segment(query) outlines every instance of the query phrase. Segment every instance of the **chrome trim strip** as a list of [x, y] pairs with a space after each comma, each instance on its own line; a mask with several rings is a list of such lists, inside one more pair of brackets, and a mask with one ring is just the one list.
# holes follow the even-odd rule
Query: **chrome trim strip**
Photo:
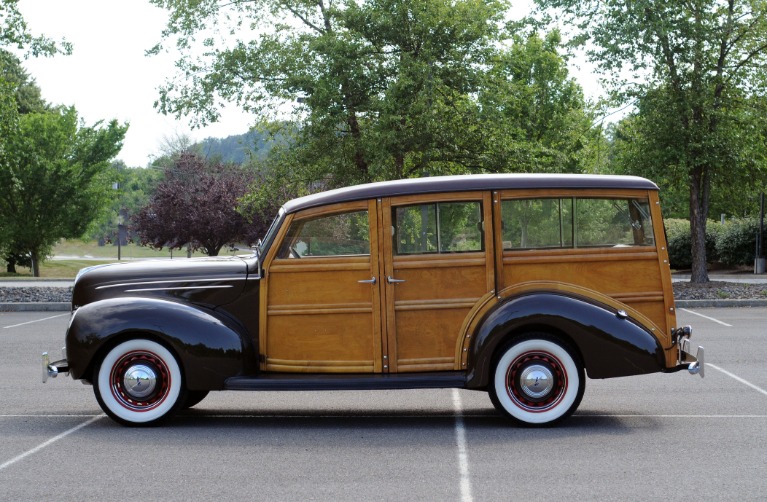
[[193, 278], [185, 279], [162, 280], [156, 281], [144, 281], [123, 283], [107, 285], [104, 285], [96, 287], [97, 290], [102, 289], [106, 289], [120, 287], [137, 286], [141, 285], [164, 284], [186, 282], [206, 282], [229, 281], [237, 281], [246, 280], [247, 277], [238, 276], [236, 277], [201, 278], [197, 279]]
[[232, 285], [219, 285], [215, 286], [196, 286], [176, 287], [154, 288], [127, 289], [126, 288], [125, 292], [137, 292], [160, 291], [185, 290], [194, 290], [213, 289], [232, 288]]

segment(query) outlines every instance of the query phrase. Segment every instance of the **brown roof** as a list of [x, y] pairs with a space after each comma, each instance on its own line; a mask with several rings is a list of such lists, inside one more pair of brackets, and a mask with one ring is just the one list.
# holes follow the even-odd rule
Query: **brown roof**
[[644, 178], [632, 176], [555, 174], [483, 174], [477, 175], [445, 176], [407, 179], [358, 185], [322, 192], [288, 201], [284, 206], [285, 211], [289, 213], [308, 208], [336, 203], [375, 198], [429, 193], [515, 189], [573, 188], [580, 189], [626, 189], [659, 190], [656, 184]]

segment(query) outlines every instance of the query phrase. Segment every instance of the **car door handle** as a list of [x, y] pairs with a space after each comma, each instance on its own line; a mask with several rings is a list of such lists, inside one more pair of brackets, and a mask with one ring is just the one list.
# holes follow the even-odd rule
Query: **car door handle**
[[387, 276], [387, 282], [390, 284], [398, 283], [402, 283], [407, 282], [404, 280], [396, 279], [391, 276]]
[[372, 279], [366, 280], [359, 280], [358, 283], [365, 284], [376, 284], [376, 282], [377, 282], [375, 277], [370, 278]]

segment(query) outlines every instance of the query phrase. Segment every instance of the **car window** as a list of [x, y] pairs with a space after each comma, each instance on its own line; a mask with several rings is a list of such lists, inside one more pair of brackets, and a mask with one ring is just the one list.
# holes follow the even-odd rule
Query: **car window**
[[482, 207], [478, 200], [468, 202], [444, 202], [404, 206], [393, 208], [394, 235], [395, 253], [399, 255], [449, 253], [483, 251]]
[[278, 258], [325, 257], [331, 256], [370, 255], [368, 211], [358, 211], [345, 213], [322, 216], [314, 218], [297, 220], [292, 223], [285, 238], [278, 254]]
[[652, 223], [648, 201], [644, 199], [616, 198], [541, 198], [539, 199], [515, 199], [502, 201], [502, 232], [503, 248], [508, 250], [522, 249], [589, 247], [654, 246]]

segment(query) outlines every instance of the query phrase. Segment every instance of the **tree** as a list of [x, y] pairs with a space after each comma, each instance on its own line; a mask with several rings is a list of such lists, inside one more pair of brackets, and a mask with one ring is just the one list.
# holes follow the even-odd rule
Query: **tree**
[[0, 79], [4, 80], [8, 86], [7, 91], [15, 97], [18, 113], [23, 114], [47, 110], [47, 105], [41, 96], [41, 90], [27, 72], [22, 66], [20, 61], [16, 56], [5, 50], [0, 49]]
[[[412, 176], [435, 170], [446, 171], [476, 166], [475, 157], [465, 155], [467, 128], [476, 128], [476, 108], [467, 97], [481, 84], [482, 66], [494, 51], [505, 6], [504, 1], [462, 0], [450, 3], [418, 0], [372, 0], [329, 5], [325, 0], [264, 0], [221, 3], [214, 0], [188, 2], [153, 0], [155, 4], [170, 10], [170, 21], [165, 33], [166, 40], [174, 39], [182, 51], [190, 48], [198, 32], [211, 29], [231, 30], [242, 38], [229, 46], [217, 47], [213, 39], [203, 41], [210, 49], [202, 60], [184, 56], [177, 61], [182, 74], [163, 88], [157, 105], [162, 112], [180, 115], [193, 114], [199, 123], [217, 120], [220, 101], [233, 101], [245, 109], [258, 113], [294, 107], [297, 123], [287, 126], [297, 136], [291, 156], [295, 162], [292, 167], [304, 171], [297, 177], [324, 181], [326, 186]], [[232, 20], [233, 26], [222, 25], [224, 19]]]
[[484, 170], [489, 172], [513, 170], [524, 172], [580, 172], [590, 169], [585, 147], [599, 131], [592, 130], [592, 118], [588, 111], [581, 87], [568, 75], [567, 60], [560, 54], [561, 38], [558, 31], [553, 31], [543, 38], [534, 33], [524, 38], [516, 34], [509, 49], [499, 53], [487, 75], [486, 83], [479, 95], [480, 112], [479, 121], [483, 126], [479, 141], [483, 148]]
[[639, 100], [639, 112], [652, 115], [645, 118], [654, 135], [645, 154], [654, 156], [668, 172], [667, 179], [684, 180], [688, 189], [692, 239], [692, 282], [707, 282], [705, 232], [712, 191], [732, 183], [734, 178], [743, 176], [754, 166], [737, 151], [744, 144], [740, 134], [754, 137], [741, 120], [751, 114], [748, 103], [753, 102], [753, 97], [764, 93], [767, 77], [764, 67], [767, 61], [767, 3], [763, 0], [694, 0], [687, 2], [671, 2], [655, 0], [536, 0], [542, 7], [555, 9], [563, 14], [565, 23], [579, 27], [581, 40], [589, 39], [592, 48], [587, 53], [604, 74], [610, 76], [614, 95], [628, 101]]
[[61, 107], [48, 112], [31, 113], [18, 116], [18, 129], [7, 138], [7, 156], [0, 170], [0, 217], [6, 225], [5, 234], [10, 252], [31, 258], [34, 276], [39, 276], [40, 263], [58, 239], [80, 237], [109, 200], [111, 185], [110, 160], [119, 152], [127, 128], [114, 121], [103, 127], [99, 123], [92, 127], [83, 127], [74, 108]]
[[[575, 172], [583, 168], [582, 148], [590, 125], [581, 91], [567, 75], [566, 66], [558, 52], [559, 36], [515, 38], [511, 49], [504, 19], [508, 5], [505, 0], [368, 0], [357, 2], [329, 2], [322, 0], [195, 1], [153, 0], [155, 4], [171, 11], [163, 43], [174, 42], [183, 53], [177, 64], [181, 71], [163, 87], [156, 105], [164, 114], [192, 115], [195, 124], [217, 120], [219, 105], [229, 101], [259, 116], [259, 127], [274, 134], [267, 159], [253, 159], [260, 179], [247, 197], [249, 209], [258, 212], [274, 205], [281, 197], [367, 181], [456, 173], [542, 170]], [[218, 38], [200, 39], [207, 53], [197, 60], [189, 53], [199, 37], [220, 30], [239, 38], [227, 45]], [[524, 87], [535, 86], [535, 104], [524, 102], [533, 96]], [[164, 50], [160, 44], [152, 52]]]
[[159, 183], [149, 202], [133, 219], [133, 225], [143, 244], [160, 250], [164, 247], [180, 249], [189, 245], [193, 250], [202, 249], [210, 256], [217, 256], [224, 245], [245, 241], [252, 244], [258, 237], [254, 234], [262, 229], [263, 225], [252, 225], [237, 211], [238, 199], [243, 196], [252, 180], [248, 172], [236, 166], [219, 164], [209, 164], [200, 156], [183, 152], [175, 161], [173, 167], [166, 169], [164, 180]]

